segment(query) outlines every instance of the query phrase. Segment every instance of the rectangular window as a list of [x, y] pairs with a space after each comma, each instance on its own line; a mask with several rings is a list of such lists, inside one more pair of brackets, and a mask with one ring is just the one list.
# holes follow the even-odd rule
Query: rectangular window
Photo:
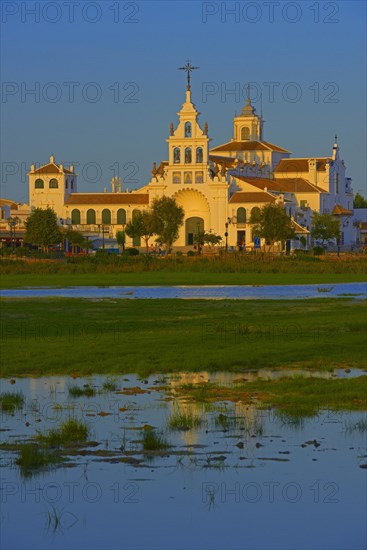
[[179, 172], [173, 172], [173, 183], [176, 184], [181, 184], [181, 173]]
[[192, 182], [192, 172], [184, 172], [184, 183], [186, 183], [191, 184]]
[[203, 172], [201, 171], [197, 172], [195, 172], [195, 183], [203, 183]]
[[300, 203], [300, 207], [302, 210], [306, 210], [307, 206], [307, 200], [301, 200]]

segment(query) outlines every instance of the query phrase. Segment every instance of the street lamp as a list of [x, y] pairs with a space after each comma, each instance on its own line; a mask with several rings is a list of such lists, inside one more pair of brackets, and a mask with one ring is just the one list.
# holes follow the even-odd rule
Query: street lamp
[[225, 225], [225, 251], [228, 252], [228, 228], [229, 224], [233, 224], [237, 223], [237, 219], [234, 215], [233, 217], [228, 217], [226, 222]]
[[100, 232], [101, 227], [102, 229], [102, 249], [105, 249], [105, 245], [104, 230], [104, 224], [102, 223], [103, 224], [98, 224], [99, 234]]
[[8, 222], [11, 237], [11, 241], [12, 251], [14, 254], [15, 248], [16, 232], [15, 227], [19, 224], [20, 220], [17, 216], [13, 217], [9, 217], [7, 220], [7, 224]]

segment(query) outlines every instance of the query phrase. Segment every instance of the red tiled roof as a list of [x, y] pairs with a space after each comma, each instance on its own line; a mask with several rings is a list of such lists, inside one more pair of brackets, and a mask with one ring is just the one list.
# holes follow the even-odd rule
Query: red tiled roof
[[342, 206], [343, 205], [336, 204], [333, 209], [332, 214], [332, 215], [349, 216], [353, 215], [353, 211], [347, 209]]
[[74, 193], [70, 195], [65, 203], [67, 205], [107, 204], [149, 204], [149, 194], [129, 193]]
[[13, 201], [8, 199], [4, 199], [0, 198], [0, 206], [7, 206], [11, 207], [12, 210], [18, 209], [18, 204]]
[[231, 203], [268, 203], [275, 202], [276, 198], [265, 192], [236, 192], [229, 201]]
[[294, 192], [326, 192], [309, 182], [309, 181], [302, 178], [278, 178], [274, 179], [264, 178], [258, 178], [242, 176], [234, 176], [235, 178], [250, 184], [260, 189], [266, 188], [271, 191], [296, 193]]
[[[47, 174], [45, 173], [53, 174], [60, 173], [59, 165], [55, 163], [48, 163], [48, 164], [34, 170], [35, 175], [36, 174]], [[72, 174], [76, 175], [74, 174], [76, 173], [72, 172], [64, 167], [61, 173]]]
[[236, 160], [236, 159], [229, 157], [220, 156], [214, 155], [209, 155], [209, 160], [217, 164], [221, 165], [230, 166], [232, 167], [234, 164]]
[[288, 153], [286, 149], [281, 148], [268, 142], [262, 141], [236, 141], [234, 140], [227, 143], [211, 149], [211, 152], [228, 151], [241, 151], [270, 150]]
[[[293, 158], [291, 159], [283, 159], [279, 162], [274, 171], [276, 173], [283, 173], [285, 174], [295, 172], [309, 172], [309, 158]], [[324, 158], [316, 158], [316, 165], [317, 171], [326, 171], [326, 161], [332, 159]]]

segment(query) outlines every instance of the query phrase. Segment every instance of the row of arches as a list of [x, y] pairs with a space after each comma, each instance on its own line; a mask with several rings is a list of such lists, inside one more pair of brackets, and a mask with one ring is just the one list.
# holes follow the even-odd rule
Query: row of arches
[[[50, 179], [48, 184], [50, 189], [55, 189], [59, 188], [59, 183], [57, 179], [55, 178], [51, 178], [53, 179]], [[35, 180], [35, 188], [38, 189], [44, 189], [45, 187], [45, 183], [43, 179], [39, 178]], [[70, 188], [73, 189], [74, 180], [72, 179], [71, 178], [70, 184]], [[66, 180], [65, 187], [66, 185], [66, 190], [68, 187], [68, 180]]]
[[[192, 163], [193, 154], [192, 149], [191, 147], [186, 147], [184, 150], [184, 164], [188, 164]], [[178, 146], [174, 150], [173, 155], [173, 159], [175, 164], [177, 164], [181, 163], [181, 150]], [[196, 164], [197, 163], [202, 163], [203, 161], [203, 148], [201, 147], [197, 147], [195, 153]]]
[[[247, 223], [247, 213], [245, 207], [241, 207], [237, 209], [237, 216], [236, 214], [238, 224], [243, 224]], [[251, 209], [250, 218], [255, 219], [259, 216], [260, 212], [260, 208], [255, 206]]]
[[[35, 180], [35, 188], [38, 189], [43, 189], [45, 186], [45, 181], [39, 178]], [[58, 180], [54, 178], [52, 178], [49, 182], [49, 188], [52, 189], [56, 189], [59, 187], [58, 182]]]
[[[97, 215], [95, 209], [88, 209], [86, 213], [86, 225], [95, 225], [97, 222]], [[111, 225], [112, 221], [112, 215], [110, 209], [106, 208], [102, 210], [101, 217], [101, 223], [107, 225]], [[127, 218], [127, 214], [125, 209], [118, 209], [116, 217], [116, 225], [126, 225]], [[81, 211], [78, 209], [73, 209], [71, 213], [71, 221], [72, 225], [81, 225]], [[139, 210], [133, 210], [132, 216], [134, 217], [135, 213]]]

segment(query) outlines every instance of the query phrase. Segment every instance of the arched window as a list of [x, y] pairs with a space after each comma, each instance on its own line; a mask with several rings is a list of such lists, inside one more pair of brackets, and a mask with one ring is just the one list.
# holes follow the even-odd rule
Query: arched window
[[117, 224], [120, 225], [125, 225], [126, 223], [126, 211], [123, 209], [119, 209], [117, 212]]
[[246, 209], [242, 207], [241, 207], [237, 209], [237, 223], [241, 224], [245, 224], [246, 222]]
[[174, 163], [180, 163], [180, 148], [176, 147], [174, 150]]
[[189, 147], [185, 149], [185, 163], [187, 164], [192, 162], [192, 151], [190, 147]]
[[87, 219], [87, 224], [91, 225], [96, 224], [96, 213], [94, 209], [88, 209], [87, 214], [86, 221]]
[[43, 189], [44, 187], [44, 181], [41, 179], [36, 179], [35, 182], [35, 188], [38, 189]]
[[54, 178], [49, 181], [49, 188], [52, 189], [57, 189], [58, 187], [58, 180]]
[[203, 161], [203, 149], [200, 147], [199, 146], [196, 150], [196, 163], [202, 163]]
[[78, 209], [73, 209], [71, 213], [71, 221], [72, 225], [79, 225], [81, 220], [80, 210]]
[[248, 127], [242, 127], [241, 130], [241, 140], [249, 140], [250, 138], [250, 131]]
[[111, 211], [108, 209], [103, 209], [102, 214], [102, 224], [111, 224]]
[[140, 214], [140, 210], [136, 209], [135, 208], [132, 212], [132, 220], [135, 220], [136, 216], [138, 216]]
[[185, 125], [185, 137], [192, 137], [192, 127], [190, 122], [186, 122]]
[[251, 222], [253, 223], [258, 221], [260, 216], [260, 208], [258, 207], [253, 207], [251, 211]]

